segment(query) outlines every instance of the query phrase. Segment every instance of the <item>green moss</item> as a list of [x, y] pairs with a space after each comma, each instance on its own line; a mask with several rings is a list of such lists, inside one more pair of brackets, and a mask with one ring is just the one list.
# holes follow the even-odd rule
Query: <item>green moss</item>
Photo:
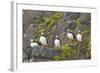
[[61, 57], [59, 56], [54, 56], [53, 59], [55, 61], [60, 61], [61, 59]]
[[65, 44], [60, 47], [61, 54], [60, 52], [59, 56], [54, 56], [53, 60], [65, 60], [69, 58], [70, 56], [71, 58], [71, 54], [72, 56], [74, 49], [73, 51], [73, 47], [72, 49], [69, 45]]
[[78, 17], [75, 22], [78, 26], [81, 25], [80, 20]]
[[89, 28], [83, 32], [82, 33], [83, 39], [83, 43], [82, 44], [85, 51], [85, 54], [86, 58], [90, 58], [91, 56], [91, 30]]
[[66, 45], [64, 45], [60, 48], [62, 49], [61, 52], [62, 57], [66, 57], [70, 56], [72, 52], [72, 48], [68, 45], [64, 44]]

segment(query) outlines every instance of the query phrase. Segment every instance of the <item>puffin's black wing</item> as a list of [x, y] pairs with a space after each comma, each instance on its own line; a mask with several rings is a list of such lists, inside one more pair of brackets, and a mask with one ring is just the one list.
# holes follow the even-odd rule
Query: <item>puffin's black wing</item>
[[74, 39], [76, 39], [76, 37], [74, 33], [72, 32], [71, 32], [73, 36]]
[[40, 41], [36, 42], [40, 45], [42, 45], [42, 43]]

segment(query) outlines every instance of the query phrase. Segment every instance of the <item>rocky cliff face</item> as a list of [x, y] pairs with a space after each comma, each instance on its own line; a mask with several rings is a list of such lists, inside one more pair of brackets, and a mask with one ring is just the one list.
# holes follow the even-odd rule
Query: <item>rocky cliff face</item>
[[32, 39], [37, 39], [35, 40], [39, 41], [40, 34], [43, 32], [44, 32], [47, 39], [50, 47], [54, 47], [54, 40], [56, 35], [58, 35], [62, 45], [66, 43], [67, 43], [67, 41], [66, 34], [62, 34], [65, 32], [67, 32], [67, 29], [71, 29], [72, 32], [73, 30], [73, 32], [76, 36], [77, 31], [80, 30], [82, 35], [83, 35], [84, 40], [88, 43], [86, 45], [84, 42], [83, 46], [84, 44], [84, 48], [91, 48], [90, 44], [91, 32], [91, 14], [89, 13], [84, 13], [68, 12], [61, 12], [45, 11], [39, 11], [27, 10], [23, 10], [23, 51], [25, 52], [30, 45], [30, 44], [29, 40]]

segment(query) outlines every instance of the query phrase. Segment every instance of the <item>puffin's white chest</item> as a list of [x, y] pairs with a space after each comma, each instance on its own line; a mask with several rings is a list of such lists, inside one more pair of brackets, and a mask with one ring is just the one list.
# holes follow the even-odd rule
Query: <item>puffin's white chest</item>
[[60, 40], [56, 39], [55, 38], [55, 42], [53, 43], [55, 43], [55, 47], [60, 47]]
[[74, 38], [72, 33], [68, 33], [67, 36], [70, 40], [73, 40]]
[[80, 42], [82, 42], [82, 35], [78, 33], [76, 36], [77, 40]]
[[43, 45], [47, 45], [47, 41], [45, 37], [43, 36], [41, 36], [40, 39], [40, 43]]
[[33, 44], [32, 42], [30, 46], [32, 47], [36, 46], [37, 48], [38, 44], [39, 43], [33, 42]]

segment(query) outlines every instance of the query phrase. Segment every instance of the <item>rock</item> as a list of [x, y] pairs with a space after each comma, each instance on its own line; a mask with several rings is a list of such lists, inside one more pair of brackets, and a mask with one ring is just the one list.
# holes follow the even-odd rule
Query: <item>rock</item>
[[89, 13], [84, 13], [80, 14], [80, 15], [79, 19], [80, 17], [80, 22], [83, 23], [90, 23], [91, 18], [91, 14]]
[[68, 23], [66, 27], [66, 31], [68, 29], [74, 30], [77, 26], [75, 22], [70, 22], [72, 23]]
[[51, 49], [52, 48], [45, 48], [38, 46], [40, 47], [33, 47], [32, 50], [32, 56], [35, 57], [33, 56], [38, 57], [48, 59], [52, 59], [54, 56], [59, 55], [59, 51]]
[[80, 15], [80, 13], [71, 12], [67, 12], [64, 16], [64, 19], [68, 20], [72, 20], [77, 19]]

